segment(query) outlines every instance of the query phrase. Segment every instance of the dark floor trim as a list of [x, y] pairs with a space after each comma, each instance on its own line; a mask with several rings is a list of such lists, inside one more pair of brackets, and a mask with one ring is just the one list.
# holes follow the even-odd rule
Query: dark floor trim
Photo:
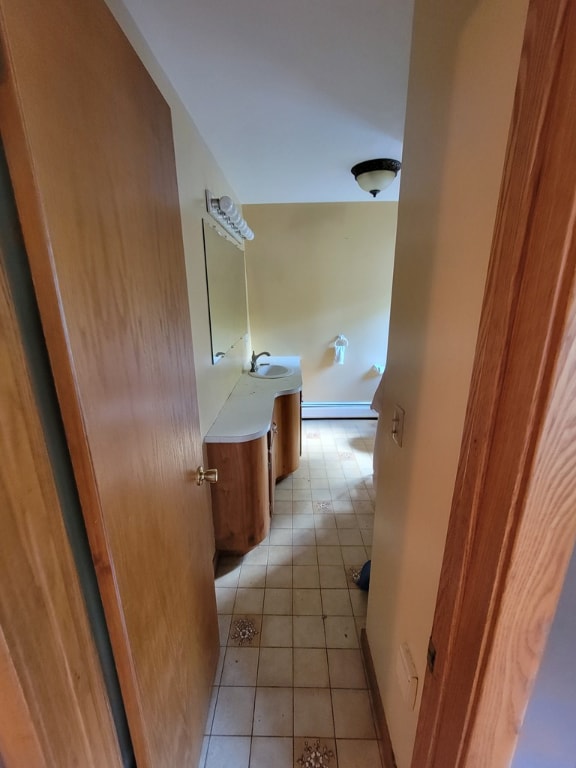
[[367, 636], [366, 629], [362, 628], [360, 640], [362, 655], [368, 682], [377, 731], [377, 735], [380, 752], [384, 768], [397, 768], [384, 710], [377, 681], [375, 670]]

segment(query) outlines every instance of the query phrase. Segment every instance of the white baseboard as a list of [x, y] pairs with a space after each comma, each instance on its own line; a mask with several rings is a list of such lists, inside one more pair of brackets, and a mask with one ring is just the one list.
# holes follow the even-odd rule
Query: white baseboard
[[358, 418], [375, 419], [379, 416], [376, 411], [372, 410], [369, 402], [302, 402], [302, 419], [318, 419], [327, 418], [331, 419], [344, 418]]

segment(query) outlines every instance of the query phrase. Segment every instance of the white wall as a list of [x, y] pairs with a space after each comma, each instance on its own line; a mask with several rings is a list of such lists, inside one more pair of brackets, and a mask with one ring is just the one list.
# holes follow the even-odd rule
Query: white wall
[[201, 434], [205, 435], [235, 384], [247, 357], [246, 345], [239, 345], [216, 366], [212, 365], [207, 294], [203, 251], [202, 218], [206, 216], [204, 190], [208, 187], [216, 196], [227, 195], [238, 199], [196, 128], [192, 119], [163, 72], [121, 0], [106, 0], [107, 4], [171, 108], [177, 173], [180, 200], [191, 318]]
[[[297, 354], [302, 358], [303, 400], [309, 402], [370, 402], [380, 378], [371, 366], [386, 363], [397, 211], [397, 202], [368, 201], [361, 203], [251, 205], [244, 207], [245, 216], [258, 236], [245, 246], [251, 335], [256, 351], [267, 350], [274, 354]], [[333, 342], [338, 334], [343, 334], [349, 341], [343, 365], [335, 365]]]
[[[378, 483], [367, 632], [398, 766], [408, 768], [413, 748], [421, 691], [462, 432], [476, 338], [528, 0], [462, 0], [416, 0], [392, 300], [388, 361], [377, 440]], [[397, 649], [402, 641], [409, 642], [420, 680], [417, 707], [412, 711], [402, 698], [395, 674]], [[399, 449], [389, 436], [394, 403], [406, 410], [404, 445]]]

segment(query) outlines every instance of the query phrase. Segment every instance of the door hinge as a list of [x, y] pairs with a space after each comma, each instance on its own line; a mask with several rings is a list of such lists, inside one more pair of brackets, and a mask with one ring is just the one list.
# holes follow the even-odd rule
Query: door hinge
[[435, 672], [434, 671], [436, 656], [436, 650], [433, 642], [430, 636], [428, 647], [427, 656], [427, 665], [430, 672], [431, 673]]

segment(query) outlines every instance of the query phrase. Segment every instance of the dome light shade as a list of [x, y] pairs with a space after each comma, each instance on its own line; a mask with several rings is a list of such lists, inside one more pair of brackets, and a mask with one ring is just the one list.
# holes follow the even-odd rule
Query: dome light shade
[[351, 171], [360, 187], [375, 197], [384, 189], [390, 185], [395, 178], [401, 167], [400, 161], [389, 159], [375, 159], [364, 161], [353, 166]]

